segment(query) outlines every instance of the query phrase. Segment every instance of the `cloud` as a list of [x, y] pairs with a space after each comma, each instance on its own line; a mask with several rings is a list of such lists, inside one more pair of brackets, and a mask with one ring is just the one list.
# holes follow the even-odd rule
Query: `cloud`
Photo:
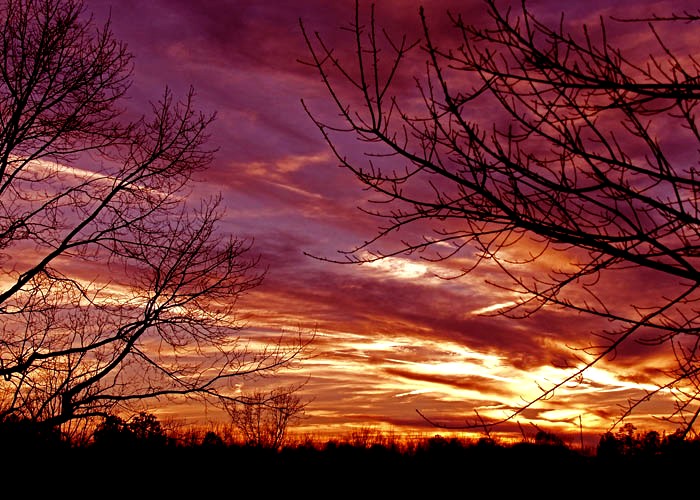
[[[148, 101], [158, 97], [167, 83], [181, 95], [192, 84], [198, 92], [196, 104], [218, 116], [211, 129], [211, 144], [219, 149], [211, 169], [202, 175], [193, 193], [203, 195], [221, 192], [226, 206], [225, 231], [252, 238], [268, 272], [264, 284], [239, 302], [252, 332], [266, 339], [278, 332], [301, 328], [316, 332], [316, 356], [304, 369], [310, 379], [307, 390], [314, 395], [313, 420], [320, 426], [376, 424], [430, 428], [414, 411], [420, 407], [456, 423], [476, 409], [490, 415], [503, 415], [525, 397], [537, 395], [536, 381], [553, 383], [588, 356], [580, 348], [610, 340], [595, 336], [611, 327], [608, 321], [549, 306], [534, 315], [515, 320], [496, 314], [523, 298], [507, 288], [510, 284], [493, 262], [487, 260], [462, 278], [446, 280], [471, 267], [478, 255], [468, 248], [446, 261], [430, 262], [428, 253], [398, 256], [362, 266], [328, 263], [370, 238], [385, 221], [365, 215], [356, 207], [377, 207], [366, 203], [369, 195], [351, 174], [340, 167], [300, 104], [302, 97], [319, 115], [337, 116], [316, 73], [296, 60], [308, 56], [298, 23], [301, 17], [311, 33], [317, 29], [340, 54], [352, 55], [351, 36], [338, 28], [353, 20], [353, 1], [245, 2], [217, 0], [201, 3], [183, 0], [150, 2], [91, 0], [87, 6], [102, 17], [111, 9], [115, 33], [126, 40], [135, 55], [135, 79], [127, 105], [130, 114], [139, 114]], [[671, 354], [632, 341], [619, 350], [615, 362], [604, 360], [585, 382], [527, 414], [541, 422], [556, 422], [584, 414], [587, 428], [604, 428], [619, 412], [616, 406], [651, 386]], [[567, 297], [578, 301], [598, 299], [617, 312], [634, 315], [634, 306], [648, 306], [673, 290], [677, 283], [661, 281], [655, 273], [633, 271], [601, 276], [604, 292], [595, 297], [572, 288]], [[488, 21], [482, 2], [439, 1], [426, 3], [427, 19], [439, 44], [452, 42], [453, 32], [445, 11], [461, 12], [467, 22]], [[574, 23], [597, 20], [597, 11], [646, 12], [649, 5], [626, 1], [612, 6], [605, 2], [567, 6], [539, 3], [532, 8], [556, 20], [564, 7]], [[408, 31], [418, 39], [418, 2], [390, 1], [377, 3], [377, 19], [395, 35]], [[516, 268], [519, 276], [546, 280], [548, 271], [571, 269], [575, 262], [572, 254], [550, 250], [534, 267]], [[418, 50], [394, 91], [418, 96], [413, 75], [423, 73], [422, 55]], [[406, 228], [381, 244], [379, 250], [395, 249], [402, 239], [415, 241], [435, 227]], [[531, 240], [510, 248], [507, 258], [525, 258], [540, 247]], [[351, 154], [363, 159], [366, 144], [341, 138]], [[635, 28], [626, 28], [625, 40], [640, 36]], [[386, 163], [393, 168], [403, 167], [390, 157]], [[484, 116], [484, 109], [473, 108], [474, 116]]]

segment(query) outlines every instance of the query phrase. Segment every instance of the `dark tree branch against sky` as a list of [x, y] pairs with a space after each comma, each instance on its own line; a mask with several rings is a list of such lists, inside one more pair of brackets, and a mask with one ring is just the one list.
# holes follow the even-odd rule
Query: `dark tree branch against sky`
[[[635, 1], [519, 2], [386, 0], [377, 2], [303, 0], [289, 1], [86, 0], [81, 22], [93, 15], [91, 29], [74, 39], [75, 52], [48, 61], [36, 75], [11, 29], [3, 34], [2, 250], [3, 344], [0, 356], [5, 383], [1, 410], [23, 408], [42, 419], [118, 402], [139, 388], [165, 395], [186, 381], [207, 394], [208, 384], [194, 373], [227, 376], [244, 368], [215, 347], [221, 341], [275, 350], [278, 338], [313, 331], [313, 356], [268, 378], [231, 377], [230, 395], [273, 393], [276, 387], [303, 387], [306, 417], [299, 430], [324, 434], [370, 427], [397, 432], [482, 431], [484, 423], [498, 423], [492, 431], [519, 436], [525, 422], [577, 441], [581, 432], [597, 437], [622, 419], [642, 429], [690, 428], [697, 410], [697, 190], [698, 133], [694, 108], [699, 93], [695, 30], [698, 7], [692, 2]], [[162, 418], [207, 421], [231, 416], [206, 404], [182, 404], [162, 398], [146, 404]], [[13, 397], [30, 395], [47, 403], [32, 407]]]
[[[370, 263], [398, 255], [414, 256], [430, 262], [460, 261], [453, 279], [465, 279], [481, 266], [499, 269], [504, 277], [493, 284], [513, 295], [497, 312], [516, 321], [552, 308], [605, 319], [605, 330], [579, 333], [597, 338], [575, 349], [565, 362], [571, 374], [542, 387], [543, 393], [494, 423], [511, 420], [573, 380], [582, 383], [588, 370], [635, 343], [645, 351], [673, 354], [659, 369], [659, 387], [631, 398], [622, 419], [660, 391], [671, 391], [678, 405], [668, 418], [690, 431], [698, 413], [698, 270], [698, 134], [696, 108], [700, 94], [700, 68], [693, 56], [676, 48], [674, 40], [684, 29], [693, 30], [700, 15], [671, 13], [666, 18], [637, 20], [636, 24], [649, 33], [648, 43], [627, 47], [608, 26], [622, 21], [601, 18], [597, 24], [572, 23], [564, 16], [555, 24], [542, 19], [526, 5], [487, 0], [483, 5], [488, 21], [477, 24], [459, 12], [447, 13], [451, 31], [435, 30], [424, 9], [420, 7], [421, 39], [416, 43], [381, 28], [372, 7], [357, 9], [350, 25], [355, 58], [343, 58], [317, 33], [303, 32], [311, 55], [308, 64], [317, 69], [339, 116], [327, 122], [305, 107], [341, 165], [370, 190], [375, 204], [364, 211], [380, 220], [380, 234], [345, 253], [348, 262]], [[632, 283], [642, 278], [651, 284], [644, 296], [619, 304], [616, 283]], [[349, 146], [336, 137], [350, 133], [360, 145]], [[415, 92], [406, 91], [402, 79], [414, 78]], [[489, 421], [480, 420], [455, 427], [480, 427]], [[413, 56], [426, 60], [420, 67], [411, 64]]]
[[237, 299], [260, 284], [265, 273], [251, 253], [251, 241], [225, 235], [218, 230], [223, 213], [220, 196], [214, 193], [200, 200], [190, 194], [193, 175], [206, 169], [213, 159], [206, 133], [213, 117], [196, 110], [192, 90], [178, 102], [167, 86], [145, 117], [129, 123], [122, 119], [120, 106], [130, 83], [132, 59], [125, 46], [113, 37], [109, 24], [95, 24], [78, 0], [10, 0], [0, 8], [0, 243], [2, 264], [0, 302], [0, 419], [24, 419], [53, 425], [115, 413], [178, 398], [196, 399], [202, 404], [239, 399], [238, 379], [278, 370], [295, 360], [303, 346], [274, 344], [262, 350], [246, 347], [238, 335]]

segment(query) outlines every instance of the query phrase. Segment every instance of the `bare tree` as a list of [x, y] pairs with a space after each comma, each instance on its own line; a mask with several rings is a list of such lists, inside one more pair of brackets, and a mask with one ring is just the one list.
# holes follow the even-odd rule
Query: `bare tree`
[[[331, 119], [303, 104], [341, 164], [376, 196], [366, 212], [382, 220], [378, 234], [338, 258], [318, 257], [329, 261], [359, 263], [415, 252], [424, 259], [446, 263], [455, 256], [472, 262], [458, 271], [460, 276], [482, 265], [497, 266], [504, 279], [495, 284], [518, 295], [518, 300], [498, 313], [521, 318], [553, 306], [591, 315], [612, 326], [595, 333], [591, 344], [574, 351], [570, 377], [542, 390], [542, 396], [513, 411], [508, 421], [567, 382], [578, 380], [592, 365], [612, 358], [621, 347], [637, 342], [656, 350], [672, 349], [676, 360], [665, 369], [658, 390], [645, 392], [623, 409], [622, 419], [661, 391], [671, 390], [678, 404], [668, 417], [690, 431], [698, 415], [700, 261], [698, 151], [700, 140], [696, 111], [700, 96], [700, 65], [692, 54], [680, 53], [676, 41], [697, 27], [700, 13], [682, 12], [642, 19], [601, 19], [598, 25], [571, 28], [564, 16], [550, 24], [543, 21], [523, 2], [484, 1], [488, 22], [470, 25], [460, 14], [447, 13], [451, 33], [433, 29], [423, 8], [418, 11], [422, 34], [394, 37], [377, 25], [373, 7], [365, 17], [356, 3], [355, 19], [347, 28], [352, 46], [351, 56], [327, 44], [324, 37], [301, 28], [311, 56], [306, 63], [316, 69], [339, 113]], [[614, 298], [623, 282], [642, 274], [653, 286], [624, 305]], [[622, 29], [633, 26], [643, 46], [618, 45], [609, 24]], [[364, 156], [358, 154], [349, 136], [364, 144]], [[648, 29], [648, 37], [639, 37], [639, 27]]]
[[269, 392], [255, 391], [247, 395], [240, 396], [236, 402], [226, 402], [226, 408], [234, 426], [240, 431], [247, 445], [273, 449], [278, 449], [284, 445], [287, 437], [288, 427], [302, 419], [308, 402], [303, 401], [299, 394], [299, 386], [279, 387]]
[[98, 26], [79, 0], [7, 0], [0, 5], [0, 339], [0, 421], [23, 419], [53, 426], [128, 409], [131, 413], [164, 398], [196, 398], [218, 403], [234, 391], [232, 379], [272, 372], [297, 360], [306, 341], [299, 335], [257, 349], [244, 342], [240, 330], [244, 325], [237, 316], [237, 299], [260, 284], [265, 274], [251, 248], [252, 242], [223, 234], [218, 228], [223, 212], [220, 196], [198, 200], [190, 197], [195, 175], [208, 167], [215, 151], [206, 147], [207, 129], [214, 117], [196, 111], [192, 91], [179, 102], [167, 88], [148, 116], [127, 122], [119, 105], [131, 82], [132, 58], [123, 44], [113, 38], [108, 22]]

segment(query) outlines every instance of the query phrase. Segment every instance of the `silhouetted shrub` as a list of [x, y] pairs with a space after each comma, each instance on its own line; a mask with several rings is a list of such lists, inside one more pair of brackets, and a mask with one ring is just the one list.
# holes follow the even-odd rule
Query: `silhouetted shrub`
[[624, 453], [624, 445], [612, 432], [607, 432], [602, 435], [597, 446], [597, 456], [601, 458], [616, 458], [622, 456]]
[[223, 440], [219, 435], [212, 431], [208, 431], [203, 438], [201, 443], [203, 447], [208, 448], [221, 448], [226, 446]]
[[535, 445], [563, 446], [564, 442], [556, 435], [552, 433], [541, 430], [539, 430], [535, 436]]
[[143, 412], [128, 421], [113, 415], [107, 416], [95, 430], [93, 434], [93, 446], [102, 448], [109, 447], [161, 447], [166, 445], [169, 441], [163, 430], [159, 421], [154, 415]]
[[44, 449], [58, 449], [66, 447], [70, 445], [63, 439], [59, 429], [40, 422], [9, 416], [0, 421], [0, 448], [5, 452], [19, 452], [24, 451], [31, 452]]

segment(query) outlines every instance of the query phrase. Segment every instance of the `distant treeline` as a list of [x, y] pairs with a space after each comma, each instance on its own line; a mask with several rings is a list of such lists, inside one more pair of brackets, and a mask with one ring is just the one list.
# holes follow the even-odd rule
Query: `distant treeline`
[[[534, 481], [541, 485], [566, 482], [591, 486], [628, 492], [641, 486], [644, 481], [681, 483], [680, 475], [697, 471], [700, 464], [700, 439], [684, 437], [679, 433], [664, 435], [654, 431], [637, 433], [629, 426], [621, 432], [604, 434], [593, 452], [570, 446], [550, 433], [540, 432], [533, 438], [514, 443], [503, 443], [486, 437], [478, 439], [447, 438], [438, 435], [420, 440], [401, 441], [377, 433], [325, 441], [301, 440], [276, 449], [239, 442], [231, 435], [210, 431], [166, 431], [154, 415], [142, 414], [139, 418], [126, 422], [116, 417], [109, 418], [94, 429], [90, 438], [79, 443], [72, 442], [58, 431], [24, 421], [6, 421], [0, 424], [0, 446], [6, 478], [17, 478], [26, 473], [44, 479], [43, 486], [61, 484], [67, 479], [78, 482], [85, 487], [100, 482], [119, 481], [119, 485], [149, 489], [155, 493], [184, 493], [180, 488], [214, 491], [215, 481], [251, 483], [267, 493], [261, 497], [286, 493], [285, 488], [303, 488], [307, 497], [321, 495], [328, 480], [345, 490], [356, 492], [369, 483], [386, 492], [415, 493], [420, 491], [449, 493], [469, 487], [469, 480], [514, 492]], [[693, 482], [684, 479], [681, 488]]]

